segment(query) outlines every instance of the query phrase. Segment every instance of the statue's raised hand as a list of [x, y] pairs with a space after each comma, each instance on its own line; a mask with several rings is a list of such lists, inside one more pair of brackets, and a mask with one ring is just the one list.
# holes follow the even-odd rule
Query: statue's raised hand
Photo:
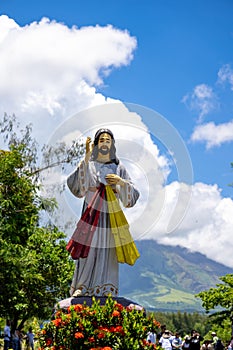
[[88, 136], [86, 140], [86, 148], [85, 146], [86, 152], [85, 157], [85, 161], [89, 161], [90, 158], [93, 150], [94, 144], [91, 139], [92, 138]]

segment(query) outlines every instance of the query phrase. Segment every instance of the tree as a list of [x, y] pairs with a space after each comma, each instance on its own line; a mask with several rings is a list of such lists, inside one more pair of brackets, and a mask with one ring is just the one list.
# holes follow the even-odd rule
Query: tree
[[156, 311], [155, 313], [154, 311], [155, 318], [158, 319], [161, 324], [166, 324], [167, 329], [168, 329], [172, 332], [179, 331], [183, 337], [187, 334], [190, 334], [191, 330], [195, 329], [196, 330], [203, 336], [205, 336], [210, 330], [210, 326], [208, 323], [208, 317], [204, 314], [196, 312], [191, 313], [183, 312], [185, 313], [177, 312], [162, 312]]
[[217, 308], [219, 309], [214, 313], [210, 313], [211, 322], [223, 326], [225, 320], [230, 320], [232, 329], [231, 331], [233, 336], [233, 274], [228, 274], [225, 276], [220, 277], [220, 279], [223, 283], [216, 284], [216, 288], [211, 288], [207, 291], [203, 291], [195, 296], [202, 299], [202, 305], [205, 309], [207, 313]]
[[[219, 278], [223, 283], [216, 284], [216, 288], [211, 288], [207, 291], [203, 291], [195, 296], [202, 299], [202, 305], [205, 309], [207, 314], [208, 313], [216, 308], [221, 309], [216, 312], [210, 314], [211, 321], [222, 327], [229, 321], [231, 325], [231, 334], [233, 337], [233, 274], [228, 274]], [[233, 169], [233, 162], [231, 162], [231, 166]], [[233, 184], [230, 185], [233, 186]]]
[[0, 316], [11, 319], [15, 328], [22, 328], [25, 321], [35, 316], [43, 320], [50, 316], [52, 307], [60, 299], [67, 298], [73, 270], [73, 263], [66, 249], [66, 236], [55, 227], [46, 223], [41, 225], [40, 218], [41, 212], [53, 209], [56, 204], [52, 199], [43, 198], [38, 194], [41, 187], [39, 177], [43, 169], [67, 163], [80, 156], [81, 145], [73, 142], [70, 148], [61, 143], [57, 148], [43, 146], [45, 165], [42, 169], [37, 166], [37, 159], [38, 145], [31, 136], [31, 127], [27, 126], [23, 131], [19, 132], [19, 127], [14, 116], [10, 117], [5, 115], [3, 120], [0, 124], [0, 131], [9, 149], [0, 151], [0, 259], [1, 263], [0, 278]]

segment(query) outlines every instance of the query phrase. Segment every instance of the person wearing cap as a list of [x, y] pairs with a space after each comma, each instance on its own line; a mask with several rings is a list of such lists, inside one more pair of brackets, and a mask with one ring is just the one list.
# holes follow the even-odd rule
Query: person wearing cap
[[168, 350], [172, 350], [171, 337], [172, 335], [170, 331], [169, 330], [165, 330], [161, 337], [159, 341], [159, 345], [160, 345], [162, 349]]
[[162, 324], [160, 327], [160, 331], [157, 336], [159, 341], [160, 338], [161, 340], [161, 338], [167, 327], [166, 324]]
[[212, 331], [211, 333], [212, 339], [212, 346], [215, 348], [217, 342], [219, 338], [217, 336], [216, 332]]
[[81, 295], [94, 296], [106, 296], [110, 294], [113, 296], [118, 296], [118, 270], [119, 268], [118, 263], [126, 263], [130, 265], [134, 264], [139, 255], [138, 251], [129, 231], [129, 226], [120, 206], [119, 201], [126, 207], [133, 207], [139, 198], [139, 193], [132, 181], [125, 167], [116, 156], [115, 140], [112, 132], [108, 129], [102, 128], [97, 131], [93, 143], [89, 136], [86, 140], [86, 149], [85, 158], [79, 163], [77, 168], [72, 174], [68, 176], [67, 183], [68, 187], [74, 196], [84, 199], [82, 215], [71, 238], [66, 247], [74, 260], [77, 260], [70, 291], [71, 296], [77, 297]]

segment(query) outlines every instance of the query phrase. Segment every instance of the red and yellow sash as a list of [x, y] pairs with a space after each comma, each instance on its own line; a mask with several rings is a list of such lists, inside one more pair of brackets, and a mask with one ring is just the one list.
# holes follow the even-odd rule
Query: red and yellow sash
[[124, 214], [116, 197], [111, 187], [112, 186], [101, 184], [95, 193], [91, 201], [87, 207], [79, 221], [75, 230], [66, 248], [70, 253], [73, 259], [84, 258], [88, 256], [94, 232], [98, 224], [102, 206], [103, 204], [103, 200], [106, 200], [108, 207], [107, 215], [109, 215], [111, 231], [114, 237], [117, 258], [119, 263], [126, 263], [132, 266], [140, 255], [129, 231], [129, 226]]
[[110, 185], [105, 186], [106, 193], [106, 197], [108, 206], [108, 214], [109, 212], [111, 230], [114, 237], [118, 262], [122, 263], [126, 263], [133, 266], [135, 262], [140, 255], [129, 231], [129, 226], [125, 216], [115, 195]]

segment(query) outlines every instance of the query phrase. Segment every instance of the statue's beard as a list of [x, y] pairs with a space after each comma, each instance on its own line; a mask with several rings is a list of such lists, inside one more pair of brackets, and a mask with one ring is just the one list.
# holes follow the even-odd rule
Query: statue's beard
[[110, 149], [108, 147], [104, 148], [100, 147], [102, 148], [99, 148], [99, 152], [103, 155], [108, 155], [106, 154], [110, 153]]

